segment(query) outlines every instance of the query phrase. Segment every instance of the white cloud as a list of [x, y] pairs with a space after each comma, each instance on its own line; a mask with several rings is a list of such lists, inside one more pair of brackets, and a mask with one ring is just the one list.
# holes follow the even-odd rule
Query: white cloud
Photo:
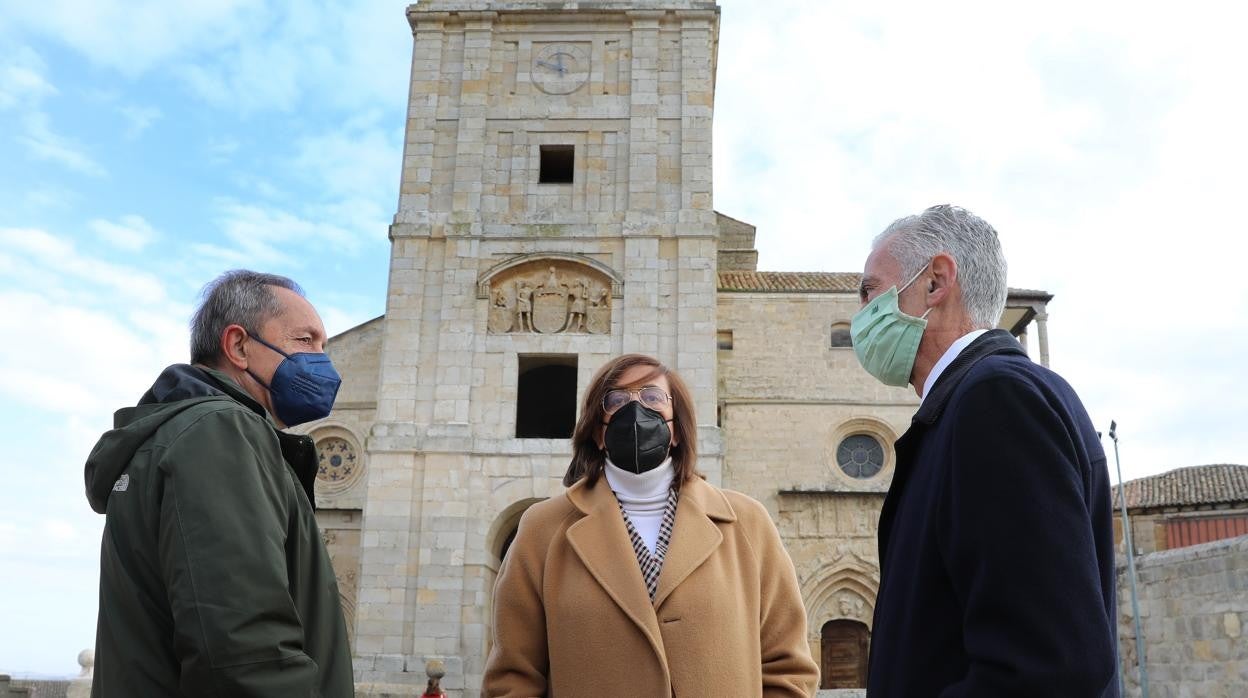
[[137, 330], [107, 307], [99, 308], [86, 298], [54, 300], [42, 294], [0, 289], [0, 302], [6, 309], [6, 319], [10, 327], [21, 327], [23, 336], [39, 339], [35, 344], [7, 342], [0, 349], [0, 393], [6, 394], [6, 401], [62, 415], [98, 419], [123, 405], [132, 404], [164, 365], [185, 359], [186, 331], [170, 336], [158, 336]]
[[37, 103], [44, 97], [56, 94], [57, 90], [44, 76], [45, 66], [41, 58], [30, 47], [22, 46], [5, 52], [5, 57], [0, 60], [0, 109], [6, 109], [21, 105], [31, 105]]
[[101, 237], [113, 245], [121, 249], [133, 252], [139, 252], [161, 236], [143, 217], [136, 215], [124, 215], [118, 222], [96, 219], [89, 223], [89, 227]]
[[75, 192], [58, 185], [48, 184], [41, 184], [27, 191], [24, 197], [25, 202], [35, 209], [48, 209], [60, 207], [67, 207], [80, 198]]
[[331, 129], [299, 139], [291, 168], [313, 191], [324, 192], [323, 200], [306, 206], [305, 214], [314, 219], [333, 223], [335, 228], [350, 232], [351, 244], [347, 249], [355, 252], [360, 244], [369, 241], [383, 244], [397, 197], [400, 163], [402, 156], [402, 128], [381, 128], [383, 114], [373, 111], [354, 117]]
[[379, 192], [395, 192], [396, 199], [402, 153], [402, 128], [383, 124], [384, 114], [373, 111], [352, 118], [324, 132], [299, 139], [294, 163], [294, 171], [301, 173], [334, 195], [342, 197], [376, 197]]
[[[288, 37], [271, 43], [256, 41], [241, 43], [224, 52], [212, 63], [186, 63], [177, 69], [178, 74], [201, 99], [217, 107], [246, 113], [263, 109], [290, 110], [295, 106], [304, 88], [303, 81], [309, 78], [308, 62], [324, 49], [307, 43], [307, 38]], [[302, 45], [304, 49], [296, 49], [295, 45]]]
[[71, 256], [74, 247], [66, 240], [37, 229], [20, 229], [8, 228], [0, 230], [0, 242], [4, 243], [6, 248], [17, 251], [25, 252], [44, 259], [56, 259]]
[[[195, 0], [170, 4], [161, 0], [99, 0], [86, 5], [70, 0], [49, 0], [39, 3], [13, 3], [6, 10], [9, 21], [15, 28], [38, 32], [77, 51], [95, 63], [133, 78], [162, 69], [180, 79], [197, 97], [216, 106], [245, 113], [266, 109], [290, 110], [308, 93], [316, 94], [321, 102], [348, 108], [380, 103], [401, 106], [405, 97], [411, 35], [402, 3], [293, 2], [252, 3], [241, 0]], [[378, 66], [391, 66], [395, 69], [377, 70]]]
[[96, 0], [87, 4], [70, 0], [45, 0], [38, 3], [6, 3], [7, 20], [14, 26], [40, 32], [73, 48], [100, 65], [117, 70], [130, 77], [136, 77], [179, 56], [217, 49], [236, 40], [258, 11], [241, 0], [189, 0], [172, 4], [163, 0]]
[[405, 66], [410, 58], [411, 33], [401, 4], [328, 2], [319, 4], [289, 3], [278, 5], [240, 29], [240, 39], [216, 52], [211, 60], [201, 59], [180, 64], [174, 70], [200, 98], [214, 105], [246, 113], [271, 108], [288, 110], [308, 94], [322, 103], [348, 108], [381, 104], [401, 106], [406, 96], [406, 70], [377, 70], [378, 66]]
[[1202, 3], [1180, 14], [1158, 7], [1109, 3], [1052, 5], [1026, 14], [1009, 5], [973, 3], [909, 6], [827, 3], [767, 4], [729, 0], [724, 3], [717, 85], [715, 149], [716, 209], [758, 225], [759, 268], [859, 271], [871, 238], [893, 219], [945, 201], [966, 205], [997, 226], [1010, 261], [1010, 284], [1053, 291], [1049, 323], [1053, 364], [1079, 390], [1099, 428], [1116, 418], [1133, 443], [1122, 464], [1127, 478], [1203, 462], [1248, 461], [1248, 433], [1224, 417], [1248, 410], [1231, 370], [1248, 350], [1248, 288], [1241, 283], [1242, 227], [1236, 206], [1248, 184], [1242, 165], [1248, 154], [1248, 93], [1226, 87], [1241, 82], [1248, 48], [1234, 36], [1248, 9]]
[[190, 249], [197, 255], [214, 259], [228, 265], [271, 270], [287, 267], [298, 268], [326, 255], [354, 254], [360, 247], [360, 235], [336, 223], [334, 218], [314, 214], [321, 208], [308, 205], [308, 215], [300, 215], [278, 207], [243, 203], [225, 198], [217, 203], [220, 210], [219, 223], [229, 245], [214, 243], [193, 243]]
[[160, 109], [148, 106], [128, 105], [123, 105], [118, 108], [119, 113], [126, 119], [129, 125], [126, 132], [126, 139], [134, 140], [150, 127], [153, 123], [162, 117], [163, 113]]
[[287, 198], [287, 194], [276, 186], [273, 181], [267, 178], [248, 173], [240, 173], [235, 176], [236, 183], [239, 188], [255, 194], [262, 198], [276, 201]]
[[48, 116], [40, 111], [26, 114], [25, 123], [25, 134], [18, 138], [35, 157], [60, 164], [74, 171], [94, 177], [101, 177], [107, 174], [103, 167], [83, 151], [79, 146], [68, 139], [53, 132], [48, 123]]
[[222, 138], [210, 140], [205, 147], [205, 151], [213, 162], [218, 163], [224, 163], [230, 161], [237, 152], [240, 146], [239, 141], [229, 138]]
[[[8, 249], [27, 254], [31, 265], [30, 274], [48, 272], [53, 279], [71, 277], [82, 283], [106, 289], [129, 300], [151, 303], [165, 301], [165, 290], [162, 282], [152, 274], [80, 254], [69, 240], [38, 229], [0, 228], [0, 243]], [[53, 290], [45, 281], [32, 287]]]
[[311, 299], [315, 305], [325, 327], [328, 336], [332, 337], [374, 318], [375, 314], [362, 312], [358, 309], [350, 310], [331, 305], [317, 304], [315, 299]]
[[60, 519], [46, 519], [43, 524], [43, 529], [46, 534], [53, 542], [61, 544], [72, 541], [79, 537], [79, 532], [73, 524], [67, 521]]

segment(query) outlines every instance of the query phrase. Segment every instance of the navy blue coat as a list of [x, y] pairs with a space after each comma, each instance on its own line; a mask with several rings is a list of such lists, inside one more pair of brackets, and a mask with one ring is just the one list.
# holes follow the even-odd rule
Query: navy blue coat
[[1117, 696], [1115, 630], [1115, 579], [1110, 488], [1103, 447], [1078, 397], [1061, 377], [1031, 361], [1014, 337], [995, 329], [977, 338], [942, 373], [896, 446], [897, 466], [879, 523], [880, 588], [874, 615], [869, 661], [868, 697], [881, 698], [1052, 696], [1066, 698]]

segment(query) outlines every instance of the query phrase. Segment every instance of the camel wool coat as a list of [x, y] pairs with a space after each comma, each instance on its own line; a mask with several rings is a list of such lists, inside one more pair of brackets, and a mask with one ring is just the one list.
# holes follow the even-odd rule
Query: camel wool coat
[[649, 598], [621, 511], [604, 477], [591, 488], [582, 479], [563, 494], [532, 506], [523, 516], [495, 587], [493, 644], [485, 670], [483, 695], [491, 697], [688, 697], [811, 696], [819, 676], [806, 639], [806, 616], [792, 563], [764, 506], [743, 494], [717, 488], [697, 478], [682, 485], [670, 545], [664, 561], [654, 602]]

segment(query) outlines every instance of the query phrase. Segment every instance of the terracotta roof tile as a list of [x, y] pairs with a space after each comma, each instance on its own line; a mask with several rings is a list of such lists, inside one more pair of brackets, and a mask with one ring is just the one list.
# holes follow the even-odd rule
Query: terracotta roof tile
[[857, 292], [860, 274], [844, 272], [785, 272], [739, 271], [719, 271], [719, 290], [730, 292]]
[[[1180, 468], [1161, 474], [1125, 482], [1128, 509], [1215, 504], [1224, 503], [1248, 502], [1248, 465], [1217, 464]], [[1118, 486], [1113, 486], [1113, 502], [1115, 510], [1119, 509]]]
[[[861, 274], [856, 272], [778, 272], [726, 270], [718, 273], [718, 290], [725, 292], [802, 293], [857, 292]], [[1013, 299], [1039, 299], [1047, 302], [1053, 296], [1043, 291], [1011, 288], [1008, 295]]]

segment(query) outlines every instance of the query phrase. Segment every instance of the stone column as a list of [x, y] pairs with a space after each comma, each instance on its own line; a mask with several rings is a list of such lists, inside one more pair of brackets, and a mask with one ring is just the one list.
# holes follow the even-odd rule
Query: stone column
[[1048, 316], [1046, 311], [1041, 311], [1036, 314], [1036, 320], [1040, 359], [1041, 365], [1047, 368], [1050, 364], [1049, 357], [1049, 350], [1047, 330], [1047, 322]]
[[454, 175], [451, 223], [458, 231], [480, 234], [480, 211], [484, 177], [482, 170], [486, 137], [486, 120], [489, 95], [493, 24], [497, 15], [493, 11], [460, 14], [465, 21], [458, 132]]
[[632, 22], [632, 53], [631, 76], [629, 192], [628, 210], [630, 214], [644, 212], [652, 218], [657, 209], [658, 135], [658, 100], [659, 24], [663, 12], [636, 11], [627, 13]]
[[715, 14], [711, 12], [682, 13], [681, 36], [681, 173], [682, 181], [681, 204], [676, 232], [679, 237], [677, 294], [679, 338], [676, 366], [696, 396], [699, 423], [713, 425], [716, 406], [716, 336], [717, 251], [715, 243], [717, 228], [712, 207], [712, 165], [713, 53], [712, 30]]
[[660, 255], [658, 236], [662, 233], [657, 214], [658, 190], [658, 98], [659, 24], [663, 12], [635, 11], [627, 13], [631, 23], [631, 92], [630, 103], [628, 199], [624, 229], [625, 257], [623, 261], [625, 284], [622, 319], [622, 348], [624, 352], [636, 352], [657, 355], [659, 347], [658, 335], [659, 273], [657, 266]]
[[712, 123], [714, 96], [712, 27], [715, 15], [711, 12], [684, 14], [681, 27], [682, 89], [681, 122], [681, 171], [682, 181], [681, 212], [693, 211], [699, 213], [695, 216], [681, 215], [681, 222], [713, 226], [712, 199]]
[[678, 239], [677, 283], [678, 339], [676, 366], [694, 394], [699, 425], [699, 467], [714, 484], [721, 484], [722, 448], [720, 431], [716, 426], [717, 400], [717, 320], [717, 227], [712, 198], [712, 124], [714, 93], [714, 42], [716, 16], [713, 11], [681, 13], [681, 202], [676, 228]]
[[431, 209], [436, 117], [437, 113], [446, 13], [413, 13], [408, 15], [413, 31], [413, 54], [409, 87], [410, 92], [399, 205], [395, 220], [396, 225], [428, 223], [428, 214]]
[[78, 656], [78, 662], [81, 668], [79, 676], [73, 679], [67, 689], [66, 698], [90, 698], [93, 679], [94, 649], [84, 649]]

